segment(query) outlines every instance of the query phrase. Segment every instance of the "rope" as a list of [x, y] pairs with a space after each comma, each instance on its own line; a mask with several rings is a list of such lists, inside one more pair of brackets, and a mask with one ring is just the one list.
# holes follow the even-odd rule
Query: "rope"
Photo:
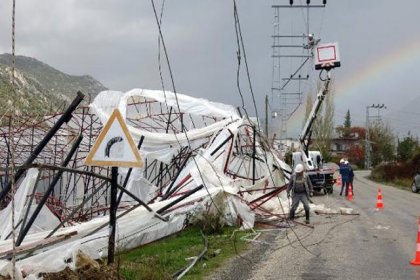
[[[14, 154], [15, 150], [14, 139], [14, 134], [13, 121], [15, 117], [15, 108], [12, 108], [12, 113], [10, 118], [9, 127], [9, 138], [11, 157], [11, 174], [10, 174], [12, 182], [11, 187], [11, 192], [12, 214], [12, 242], [13, 246], [12, 261], [12, 279], [15, 279], [16, 265], [16, 241], [15, 218], [15, 194], [16, 190], [15, 181], [15, 161]], [[11, 74], [13, 97], [17, 96], [16, 95], [15, 72], [15, 19], [15, 12], [16, 0], [13, 0], [12, 17], [12, 70]], [[11, 107], [15, 107], [15, 102], [13, 102]]]

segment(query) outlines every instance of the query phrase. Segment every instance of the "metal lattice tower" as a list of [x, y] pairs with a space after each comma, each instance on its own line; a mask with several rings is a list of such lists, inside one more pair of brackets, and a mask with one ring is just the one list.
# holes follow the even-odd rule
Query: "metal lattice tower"
[[[365, 168], [368, 169], [371, 167], [371, 154], [370, 156], [371, 151], [370, 132], [370, 128], [372, 121], [375, 122], [380, 123], [382, 118], [381, 119], [380, 110], [384, 109], [388, 108], [383, 104], [382, 105], [378, 104], [374, 104], [372, 105], [366, 106], [366, 120], [365, 141]], [[369, 109], [372, 109], [370, 108], [377, 109], [377, 115], [375, 115], [371, 116], [370, 113]]]
[[[279, 130], [279, 139], [287, 139], [287, 122], [293, 114], [302, 103], [302, 97], [301, 82], [309, 79], [309, 75], [304, 66], [308, 66], [313, 57], [312, 50], [315, 45], [313, 36], [310, 32], [309, 15], [310, 8], [325, 8], [325, 0], [322, 5], [311, 5], [310, 1], [306, 1], [307, 5], [293, 5], [293, 1], [290, 1], [290, 5], [273, 5], [274, 12], [272, 56], [273, 60], [272, 69], [272, 78], [271, 97], [272, 121], [275, 117], [280, 117], [280, 127], [273, 126], [273, 120], [272, 127]], [[283, 35], [281, 33], [280, 14], [280, 10], [285, 8], [287, 9], [294, 8], [298, 8], [303, 10], [305, 14], [305, 29], [300, 32]], [[292, 68], [286, 70], [284, 66], [289, 61]]]

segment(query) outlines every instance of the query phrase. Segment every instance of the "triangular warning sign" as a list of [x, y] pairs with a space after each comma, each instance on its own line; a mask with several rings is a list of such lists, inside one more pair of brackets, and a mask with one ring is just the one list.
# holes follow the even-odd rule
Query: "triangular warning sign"
[[85, 165], [92, 166], [127, 167], [142, 167], [143, 163], [141, 157], [131, 136], [119, 110], [115, 109], [99, 135], [97, 139], [85, 160]]

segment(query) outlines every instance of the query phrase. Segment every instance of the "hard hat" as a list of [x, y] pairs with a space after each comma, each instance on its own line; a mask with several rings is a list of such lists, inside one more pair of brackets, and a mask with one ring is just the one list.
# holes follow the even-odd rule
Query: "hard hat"
[[349, 164], [349, 161], [346, 160], [344, 163], [347, 164]]
[[340, 163], [344, 163], [346, 161], [342, 158], [340, 161]]
[[295, 172], [298, 173], [302, 172], [304, 169], [303, 165], [299, 163], [295, 168]]

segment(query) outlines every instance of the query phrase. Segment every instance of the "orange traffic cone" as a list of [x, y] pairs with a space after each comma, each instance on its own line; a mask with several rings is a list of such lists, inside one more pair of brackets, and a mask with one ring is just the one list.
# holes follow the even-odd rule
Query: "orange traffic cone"
[[340, 173], [337, 177], [337, 182], [336, 180], [337, 187], [341, 187], [342, 185], [342, 179]]
[[379, 187], [378, 191], [377, 200], [377, 204], [376, 208], [379, 209], [383, 209], [384, 205], [383, 207], [382, 195], [381, 191], [381, 187]]
[[351, 201], [353, 200], [353, 196], [352, 185], [350, 182], [348, 188], [349, 188], [348, 193], [347, 199], [350, 201]]
[[415, 259], [413, 259], [410, 263], [413, 265], [420, 265], [420, 215], [419, 217], [419, 225], [417, 239], [417, 246]]

